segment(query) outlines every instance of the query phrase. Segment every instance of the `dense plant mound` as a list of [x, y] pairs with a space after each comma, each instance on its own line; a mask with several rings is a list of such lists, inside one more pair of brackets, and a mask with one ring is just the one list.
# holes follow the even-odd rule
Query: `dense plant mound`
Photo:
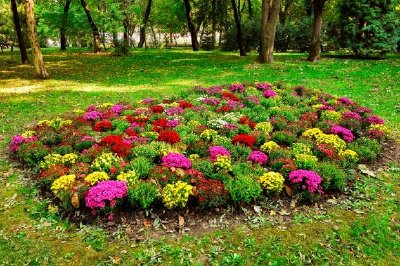
[[85, 111], [77, 110], [63, 118], [41, 121], [29, 130], [12, 138], [10, 148], [12, 154], [35, 172], [35, 180], [65, 208], [90, 210], [94, 213], [112, 213], [118, 206], [147, 209], [156, 207], [172, 209], [199, 205], [203, 207], [217, 206], [235, 203], [247, 203], [267, 197], [296, 196], [304, 200], [317, 200], [320, 195], [344, 189], [352, 178], [357, 163], [373, 160], [378, 156], [381, 147], [379, 142], [386, 136], [388, 130], [381, 118], [373, 114], [370, 109], [360, 106], [347, 98], [341, 98], [299, 87], [273, 86], [267, 83], [251, 85], [234, 84], [226, 87], [218, 86], [206, 88], [197, 87], [192, 92], [160, 100], [148, 98], [133, 104], [104, 104], [100, 106], [89, 106]]

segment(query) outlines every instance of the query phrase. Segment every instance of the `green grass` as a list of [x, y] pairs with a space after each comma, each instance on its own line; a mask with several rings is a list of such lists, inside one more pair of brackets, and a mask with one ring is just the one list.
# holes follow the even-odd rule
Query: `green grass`
[[[278, 81], [325, 91], [338, 95], [347, 96], [373, 109], [386, 120], [394, 131], [400, 130], [400, 82], [398, 78], [400, 71], [400, 56], [394, 55], [381, 61], [326, 58], [317, 63], [305, 62], [305, 54], [276, 54], [276, 62], [272, 67], [255, 63], [256, 54], [241, 59], [236, 53], [206, 52], [195, 53], [185, 50], [135, 50], [130, 57], [111, 57], [107, 54], [95, 55], [75, 50], [64, 53], [51, 49], [45, 49], [45, 58], [52, 80], [35, 80], [33, 67], [17, 65], [18, 54], [0, 53], [0, 189], [0, 265], [108, 265], [119, 262], [124, 265], [157, 264], [183, 265], [188, 264], [247, 265], [300, 265], [305, 264], [330, 265], [391, 265], [400, 264], [399, 189], [399, 172], [394, 169], [380, 172], [377, 179], [366, 177], [357, 182], [350, 198], [326, 209], [307, 207], [296, 214], [293, 222], [284, 222], [280, 216], [251, 217], [247, 223], [232, 229], [220, 229], [215, 231], [186, 236], [177, 234], [154, 240], [149, 233], [144, 242], [137, 243], [126, 237], [123, 229], [108, 236], [100, 228], [86, 227], [78, 228], [64, 221], [60, 221], [46, 210], [46, 205], [37, 199], [37, 192], [14, 165], [7, 161], [6, 148], [10, 136], [21, 131], [31, 123], [44, 118], [54, 117], [72, 109], [103, 102], [133, 101], [156, 94], [166, 95], [186, 90], [196, 85], [228, 84], [233, 82]], [[399, 162], [393, 162], [394, 166], [399, 167]]]

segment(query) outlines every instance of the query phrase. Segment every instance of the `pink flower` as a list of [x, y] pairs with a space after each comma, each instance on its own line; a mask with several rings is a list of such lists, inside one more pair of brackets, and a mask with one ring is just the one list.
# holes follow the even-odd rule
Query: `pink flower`
[[230, 84], [229, 90], [232, 92], [238, 92], [243, 93], [245, 90], [245, 88], [243, 84], [232, 84], [231, 86]]
[[321, 185], [322, 181], [322, 179], [316, 172], [308, 170], [298, 169], [300, 170], [295, 170], [289, 173], [289, 181], [295, 184], [301, 184], [302, 189], [305, 190], [307, 189], [310, 193], [314, 193], [316, 192], [320, 194], [322, 194], [323, 193]]
[[183, 155], [179, 153], [170, 153], [167, 155], [162, 157], [162, 165], [169, 167], [175, 167], [179, 168], [190, 169], [192, 166], [192, 162]]
[[358, 113], [350, 111], [346, 111], [342, 113], [342, 118], [345, 119], [352, 119], [360, 121], [361, 120], [361, 116]]
[[277, 96], [277, 93], [275, 91], [268, 89], [269, 90], [264, 90], [262, 94], [263, 97], [268, 98], [273, 98]]
[[184, 113], [184, 109], [180, 107], [176, 107], [174, 108], [170, 108], [165, 111], [168, 116], [171, 116], [180, 115]]
[[267, 83], [259, 83], [256, 85], [257, 89], [265, 91], [266, 90], [271, 90], [272, 86], [271, 84]]
[[92, 209], [97, 209], [95, 208], [103, 209], [106, 207], [106, 203], [108, 203], [111, 209], [116, 205], [116, 200], [121, 199], [127, 195], [127, 187], [126, 182], [113, 180], [103, 181], [98, 183], [97, 185], [90, 188], [87, 195], [85, 199], [86, 206]]
[[372, 116], [367, 117], [365, 121], [370, 124], [384, 124], [384, 120], [380, 117], [376, 115], [372, 115]]
[[211, 162], [215, 162], [217, 156], [226, 156], [230, 157], [231, 155], [230, 153], [225, 147], [221, 146], [213, 146], [209, 148], [210, 160]]
[[20, 135], [17, 135], [13, 136], [10, 142], [9, 148], [11, 152], [17, 152], [19, 148], [20, 145], [24, 143], [29, 142], [35, 141], [39, 138], [37, 136], [29, 137], [26, 138]]
[[342, 104], [348, 105], [352, 105], [354, 102], [348, 98], [346, 97], [342, 97], [338, 99], [338, 102]]
[[338, 125], [333, 125], [330, 130], [333, 134], [342, 136], [343, 139], [348, 142], [352, 142], [354, 139], [355, 138], [353, 134], [349, 129], [342, 127]]
[[264, 153], [260, 151], [252, 151], [248, 157], [247, 160], [257, 163], [261, 165], [265, 164], [267, 162], [268, 158], [268, 156]]

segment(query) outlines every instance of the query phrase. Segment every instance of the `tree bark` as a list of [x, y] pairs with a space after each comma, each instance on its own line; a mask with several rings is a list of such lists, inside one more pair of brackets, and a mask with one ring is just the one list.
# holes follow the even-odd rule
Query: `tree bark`
[[244, 47], [243, 37], [242, 32], [240, 19], [237, 5], [236, 4], [236, 0], [231, 0], [232, 7], [234, 12], [234, 17], [236, 29], [236, 37], [239, 50], [240, 54], [240, 56], [246, 56], [246, 53]]
[[217, 18], [217, 0], [212, 0], [211, 6], [212, 6], [211, 14], [212, 16], [211, 22], [212, 24], [212, 49], [214, 49], [216, 42], [216, 36]]
[[65, 7], [64, 5], [64, 10], [61, 27], [60, 30], [60, 50], [66, 50], [67, 45], [66, 32], [67, 23], [68, 23], [69, 8], [72, 0], [66, 0]]
[[186, 17], [188, 25], [189, 31], [191, 35], [192, 50], [194, 51], [198, 51], [199, 49], [199, 43], [197, 39], [197, 33], [194, 25], [192, 19], [191, 8], [190, 1], [188, 0], [183, 0], [184, 2]]
[[144, 16], [143, 21], [143, 25], [141, 25], [140, 30], [140, 40], [137, 47], [142, 48], [145, 42], [146, 38], [146, 27], [150, 16], [152, 4], [152, 0], [148, 0]]
[[34, 64], [36, 72], [39, 78], [45, 79], [49, 77], [49, 75], [44, 65], [43, 57], [41, 51], [37, 35], [36, 26], [36, 24], [34, 12], [34, 0], [24, 0], [24, 6], [26, 17], [28, 29], [28, 35], [30, 40], [32, 51]]
[[283, 6], [283, 2], [282, 5], [283, 9], [280, 10], [279, 19], [281, 25], [285, 25], [287, 16], [291, 7], [293, 3], [293, 0], [286, 0]]
[[248, 6], [249, 17], [252, 21], [253, 17], [253, 10], [251, 0], [247, 0]]
[[326, 0], [314, 0], [313, 3], [314, 18], [313, 19], [313, 28], [311, 42], [309, 55], [307, 60], [312, 62], [316, 61], [320, 59], [321, 33], [322, 22], [323, 16], [323, 11]]
[[80, 0], [80, 2], [85, 12], [89, 23], [93, 33], [93, 35], [94, 43], [93, 41], [94, 47], [94, 51], [95, 53], [99, 53], [101, 51], [100, 44], [100, 34], [98, 29], [92, 18], [88, 5], [86, 4], [84, 0]]
[[273, 55], [274, 48], [274, 44], [276, 29], [280, 8], [280, 0], [262, 0], [262, 20], [261, 43], [259, 56], [260, 63], [265, 63], [272, 64], [274, 60]]
[[13, 19], [15, 28], [17, 35], [22, 64], [29, 64], [29, 59], [28, 57], [24, 39], [23, 36], [20, 23], [18, 12], [16, 0], [11, 0], [11, 7], [13, 15]]

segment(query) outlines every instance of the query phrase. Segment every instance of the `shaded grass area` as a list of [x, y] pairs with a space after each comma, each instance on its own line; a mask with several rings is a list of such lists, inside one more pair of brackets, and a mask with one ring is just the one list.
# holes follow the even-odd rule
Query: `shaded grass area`
[[224, 265], [277, 265], [332, 264], [392, 265], [400, 264], [399, 189], [399, 162], [392, 162], [392, 170], [381, 171], [378, 178], [366, 178], [357, 182], [349, 200], [338, 202], [327, 210], [311, 207], [296, 215], [291, 223], [273, 219], [273, 214], [250, 217], [248, 222], [236, 228], [222, 229], [203, 234], [186, 236], [178, 234], [154, 240], [150, 230], [144, 242], [138, 243], [127, 237], [124, 228], [110, 235], [98, 228], [85, 226], [77, 227], [59, 219], [47, 210], [47, 204], [37, 198], [38, 193], [17, 169], [7, 161], [5, 149], [10, 136], [23, 130], [25, 126], [40, 119], [54, 117], [75, 108], [83, 108], [90, 104], [124, 101], [134, 101], [150, 96], [177, 93], [198, 85], [228, 84], [234, 82], [258, 81], [283, 82], [318, 89], [342, 96], [348, 96], [369, 107], [385, 118], [393, 129], [399, 130], [400, 116], [399, 112], [400, 84], [398, 77], [400, 70], [400, 57], [394, 55], [386, 60], [373, 61], [326, 58], [317, 63], [305, 62], [305, 54], [277, 54], [275, 66], [265, 66], [255, 63], [255, 53], [242, 59], [233, 53], [211, 52], [194, 53], [184, 50], [147, 50], [133, 51], [130, 57], [111, 57], [107, 54], [95, 55], [79, 51], [60, 53], [50, 49], [45, 51], [45, 57], [52, 79], [43, 81], [34, 79], [32, 66], [20, 66], [13, 61], [18, 60], [18, 54], [0, 54], [0, 176], [0, 265], [96, 265], [110, 265], [114, 264], [133, 265], [144, 264], [199, 265], [203, 264]]

